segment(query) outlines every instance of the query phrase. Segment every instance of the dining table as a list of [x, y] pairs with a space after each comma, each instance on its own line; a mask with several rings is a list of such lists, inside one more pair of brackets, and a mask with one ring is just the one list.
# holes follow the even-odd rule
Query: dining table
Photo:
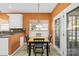
[[45, 36], [34, 36], [32, 37], [28, 40], [29, 45], [29, 49], [28, 51], [29, 53], [28, 54], [30, 57], [31, 53], [31, 48], [32, 44], [36, 43], [34, 40], [34, 38], [44, 38], [44, 42], [40, 42], [43, 43], [46, 45], [46, 55], [49, 56], [49, 49], [48, 51], [49, 47], [49, 41], [47, 37]]

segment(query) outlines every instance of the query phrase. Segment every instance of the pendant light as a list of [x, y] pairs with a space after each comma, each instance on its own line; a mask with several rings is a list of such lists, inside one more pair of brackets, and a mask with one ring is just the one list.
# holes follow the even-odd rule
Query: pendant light
[[39, 30], [40, 28], [40, 21], [39, 10], [40, 4], [38, 2], [38, 22], [37, 22], [39, 26]]
[[38, 24], [40, 22], [39, 19], [39, 2], [38, 5]]

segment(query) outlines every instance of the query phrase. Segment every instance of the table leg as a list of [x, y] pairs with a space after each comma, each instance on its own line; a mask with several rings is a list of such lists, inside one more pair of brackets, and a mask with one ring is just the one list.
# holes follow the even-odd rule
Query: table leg
[[31, 54], [31, 43], [29, 43], [29, 57]]
[[48, 42], [47, 44], [47, 49], [46, 53], [47, 51], [47, 56], [49, 56], [48, 47]]

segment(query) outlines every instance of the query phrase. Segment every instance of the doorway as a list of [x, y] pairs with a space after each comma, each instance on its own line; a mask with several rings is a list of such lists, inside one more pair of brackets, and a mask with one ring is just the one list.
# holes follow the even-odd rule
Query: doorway
[[67, 55], [70, 56], [79, 56], [79, 7], [71, 11], [67, 14], [67, 19], [68, 17], [67, 22]]

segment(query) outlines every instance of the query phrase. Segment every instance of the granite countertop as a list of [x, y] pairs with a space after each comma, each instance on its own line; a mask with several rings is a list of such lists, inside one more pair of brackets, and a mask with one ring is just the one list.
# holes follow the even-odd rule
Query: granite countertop
[[0, 32], [0, 38], [7, 38], [13, 35], [22, 33], [23, 32], [19, 32], [17, 33], [3, 33], [1, 34]]
[[0, 35], [0, 38], [7, 38], [11, 35]]
[[7, 38], [13, 35], [23, 33], [25, 32], [21, 29], [12, 29], [9, 31], [0, 31], [0, 38]]

